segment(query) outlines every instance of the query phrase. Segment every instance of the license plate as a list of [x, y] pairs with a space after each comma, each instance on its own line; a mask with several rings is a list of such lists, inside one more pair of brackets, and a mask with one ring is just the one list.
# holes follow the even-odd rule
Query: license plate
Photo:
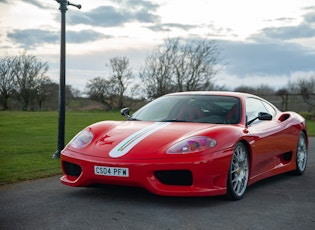
[[94, 166], [94, 173], [97, 175], [111, 176], [124, 177], [129, 177], [129, 169], [127, 168], [110, 167], [98, 166]]

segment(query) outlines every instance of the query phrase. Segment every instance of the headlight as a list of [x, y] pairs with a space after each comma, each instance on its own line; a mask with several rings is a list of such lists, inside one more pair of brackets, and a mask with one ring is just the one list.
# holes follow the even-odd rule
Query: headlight
[[85, 147], [90, 144], [93, 138], [93, 133], [88, 130], [83, 130], [83, 131], [78, 134], [78, 135], [73, 138], [69, 144], [71, 147], [76, 148], [81, 148]]
[[187, 154], [197, 152], [210, 148], [214, 147], [217, 143], [215, 139], [212, 139], [208, 137], [202, 136], [195, 136], [183, 140], [170, 147], [166, 152], [166, 153], [171, 154]]

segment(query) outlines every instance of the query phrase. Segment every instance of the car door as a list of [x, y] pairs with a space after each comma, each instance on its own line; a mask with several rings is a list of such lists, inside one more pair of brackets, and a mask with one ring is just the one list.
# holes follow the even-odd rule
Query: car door
[[248, 126], [249, 135], [253, 136], [252, 151], [252, 155], [251, 162], [252, 160], [251, 176], [254, 177], [267, 172], [275, 168], [279, 161], [276, 157], [282, 153], [281, 146], [278, 145], [279, 141], [282, 137], [281, 127], [275, 116], [276, 115], [276, 111], [273, 112], [263, 104], [264, 102], [257, 98], [246, 98], [246, 112], [247, 122], [257, 117], [259, 112], [271, 113], [273, 116], [272, 120], [268, 121], [262, 121], [257, 119]]

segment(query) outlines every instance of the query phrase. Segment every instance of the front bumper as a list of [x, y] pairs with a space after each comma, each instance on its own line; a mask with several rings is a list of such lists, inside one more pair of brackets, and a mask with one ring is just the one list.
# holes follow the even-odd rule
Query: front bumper
[[[204, 196], [221, 195], [226, 193], [226, 187], [228, 172], [232, 155], [232, 149], [200, 156], [191, 156], [166, 159], [127, 160], [102, 158], [85, 155], [69, 150], [64, 150], [61, 155], [61, 163], [64, 175], [61, 178], [61, 182], [66, 185], [79, 187], [80, 186], [88, 186], [92, 184], [109, 184], [141, 187], [157, 195], [172, 196]], [[103, 175], [96, 175], [94, 171], [94, 166], [98, 166], [122, 168], [128, 168], [129, 173], [128, 177], [107, 176]]]

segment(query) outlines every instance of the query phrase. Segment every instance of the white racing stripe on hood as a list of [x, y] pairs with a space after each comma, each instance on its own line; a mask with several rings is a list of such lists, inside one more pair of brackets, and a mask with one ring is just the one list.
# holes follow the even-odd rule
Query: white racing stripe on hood
[[133, 134], [123, 140], [109, 152], [109, 156], [113, 158], [117, 158], [122, 156], [126, 154], [136, 145], [145, 138], [155, 132], [171, 124], [170, 122], [157, 122], [149, 126], [139, 130]]

